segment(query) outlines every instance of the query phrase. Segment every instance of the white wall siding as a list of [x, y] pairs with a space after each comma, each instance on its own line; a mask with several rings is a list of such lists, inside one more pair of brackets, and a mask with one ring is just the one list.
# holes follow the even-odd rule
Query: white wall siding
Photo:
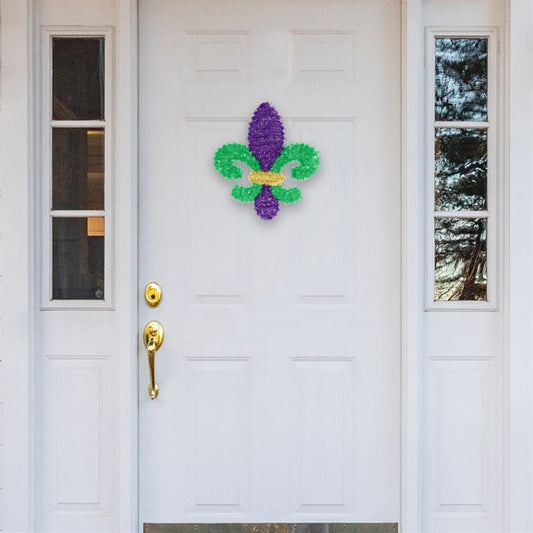
[[2, 100], [0, 138], [0, 355], [2, 370], [0, 376], [2, 423], [1, 447], [3, 456], [0, 483], [3, 508], [0, 522], [5, 531], [27, 531], [30, 526], [30, 483], [29, 465], [31, 434], [29, 419], [30, 393], [30, 330], [31, 326], [29, 272], [31, 261], [29, 224], [31, 219], [29, 204], [31, 196], [28, 177], [31, 154], [29, 135], [31, 124], [31, 100], [28, 90], [31, 80], [29, 67], [32, 56], [30, 52], [31, 20], [29, 13], [29, 2], [22, 0], [2, 0], [0, 4], [1, 29], [0, 36], [1, 70], [0, 96]]

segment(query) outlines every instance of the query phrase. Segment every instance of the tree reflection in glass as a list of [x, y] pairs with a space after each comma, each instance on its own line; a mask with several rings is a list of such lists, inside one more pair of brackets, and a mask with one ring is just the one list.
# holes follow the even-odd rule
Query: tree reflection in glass
[[435, 43], [435, 121], [487, 121], [487, 72], [488, 40], [484, 38], [436, 38]]
[[487, 301], [487, 274], [486, 219], [439, 218], [435, 220], [435, 301], [455, 301], [459, 300], [476, 301]]
[[439, 211], [458, 210], [487, 210], [487, 131], [479, 129], [454, 129], [442, 128], [435, 131], [435, 210]]

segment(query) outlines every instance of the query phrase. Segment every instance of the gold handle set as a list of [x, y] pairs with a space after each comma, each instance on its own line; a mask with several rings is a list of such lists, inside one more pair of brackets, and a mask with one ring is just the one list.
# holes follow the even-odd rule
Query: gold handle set
[[[163, 342], [164, 338], [164, 331], [163, 327], [159, 322], [154, 320], [147, 323], [144, 329], [143, 336], [143, 341], [148, 353], [148, 359], [150, 379], [150, 383], [148, 387], [148, 391], [151, 401], [158, 397], [159, 388], [155, 381], [155, 354]], [[162, 295], [161, 287], [156, 282], [150, 282], [145, 289], [145, 300], [149, 306], [154, 307], [158, 305]]]
[[148, 387], [149, 396], [152, 400], [156, 398], [159, 392], [159, 388], [155, 381], [155, 354], [163, 342], [164, 336], [164, 331], [162, 325], [156, 321], [151, 321], [145, 326], [144, 333], [144, 343], [148, 353], [148, 357], [150, 377], [150, 383]]

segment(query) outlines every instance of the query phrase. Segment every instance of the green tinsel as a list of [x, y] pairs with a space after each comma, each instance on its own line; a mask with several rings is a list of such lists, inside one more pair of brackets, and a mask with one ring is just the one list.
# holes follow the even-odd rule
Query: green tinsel
[[249, 149], [245, 145], [237, 143], [230, 143], [224, 145], [217, 150], [214, 157], [214, 167], [224, 178], [233, 180], [242, 178], [242, 170], [233, 164], [236, 161], [240, 161], [244, 163], [253, 170], [257, 171], [261, 170], [259, 163], [256, 158], [252, 155]]
[[302, 196], [301, 191], [297, 187], [286, 189], [280, 186], [275, 186], [271, 189], [273, 196], [279, 200], [279, 201], [287, 204], [294, 203], [301, 199]]
[[281, 169], [287, 164], [296, 161], [300, 164], [292, 168], [291, 173], [292, 178], [298, 180], [303, 180], [308, 178], [316, 172], [319, 166], [320, 160], [317, 151], [312, 147], [306, 144], [299, 143], [295, 143], [285, 147], [274, 163], [271, 169], [272, 172], [281, 172]]
[[262, 186], [258, 184], [253, 184], [249, 187], [245, 187], [237, 185], [232, 189], [231, 194], [234, 198], [242, 202], [250, 202], [254, 201], [257, 196], [261, 191]]

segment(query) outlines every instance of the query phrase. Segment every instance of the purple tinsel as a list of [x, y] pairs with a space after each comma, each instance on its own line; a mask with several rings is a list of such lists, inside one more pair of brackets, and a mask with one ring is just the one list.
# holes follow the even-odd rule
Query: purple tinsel
[[256, 212], [260, 218], [265, 220], [269, 220], [275, 217], [279, 210], [279, 204], [278, 200], [274, 197], [271, 191], [271, 187], [267, 185], [263, 185], [261, 191], [255, 199], [254, 202]]
[[265, 101], [257, 107], [249, 126], [248, 139], [248, 147], [260, 164], [262, 171], [269, 171], [275, 161], [282, 151], [284, 142], [284, 135], [283, 126], [279, 115], [275, 108]]

